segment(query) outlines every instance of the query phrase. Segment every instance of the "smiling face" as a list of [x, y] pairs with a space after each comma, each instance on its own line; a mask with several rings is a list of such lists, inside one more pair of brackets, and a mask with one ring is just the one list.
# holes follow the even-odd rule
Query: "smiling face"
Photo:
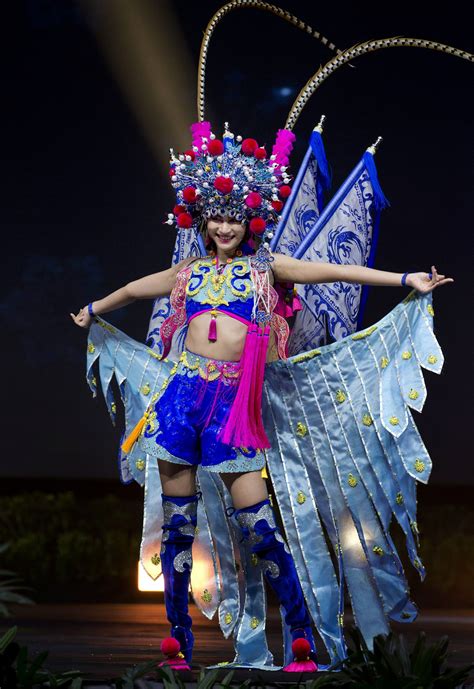
[[238, 249], [245, 236], [246, 230], [245, 224], [237, 221], [233, 218], [229, 216], [215, 216], [207, 220], [207, 232], [209, 239], [215, 243], [218, 253], [232, 254]]

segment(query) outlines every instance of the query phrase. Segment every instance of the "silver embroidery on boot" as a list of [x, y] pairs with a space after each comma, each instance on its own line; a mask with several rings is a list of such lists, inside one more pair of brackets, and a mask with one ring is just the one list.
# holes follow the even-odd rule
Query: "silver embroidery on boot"
[[171, 522], [173, 516], [176, 514], [186, 517], [188, 522], [191, 521], [191, 517], [196, 517], [197, 511], [197, 501], [194, 501], [185, 505], [181, 506], [167, 500], [163, 500], [163, 505], [164, 523], [167, 524]]
[[191, 569], [193, 564], [191, 548], [188, 549], [184, 550], [176, 555], [173, 561], [173, 565], [175, 570], [181, 573], [185, 571], [184, 564], [189, 564], [189, 570]]
[[261, 562], [263, 572], [273, 578], [277, 578], [280, 574], [280, 569], [276, 563], [271, 560], [262, 559]]
[[254, 528], [257, 521], [265, 519], [270, 527], [271, 528], [276, 528], [276, 525], [272, 508], [269, 504], [264, 504], [256, 513], [248, 512], [244, 512], [237, 515], [237, 520], [241, 527], [245, 527], [249, 529], [250, 533], [248, 538], [250, 545], [253, 545], [262, 541], [263, 536], [256, 533]]

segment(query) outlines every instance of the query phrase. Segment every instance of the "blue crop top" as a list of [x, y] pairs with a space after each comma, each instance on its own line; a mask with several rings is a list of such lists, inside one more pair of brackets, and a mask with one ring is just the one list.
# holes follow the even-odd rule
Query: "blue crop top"
[[207, 258], [196, 261], [193, 265], [186, 288], [186, 314], [188, 323], [192, 318], [205, 311], [217, 310], [225, 313], [230, 316], [250, 322], [254, 305], [254, 288], [251, 273], [249, 257], [243, 257], [234, 260], [223, 269], [222, 273], [218, 273], [212, 258]]

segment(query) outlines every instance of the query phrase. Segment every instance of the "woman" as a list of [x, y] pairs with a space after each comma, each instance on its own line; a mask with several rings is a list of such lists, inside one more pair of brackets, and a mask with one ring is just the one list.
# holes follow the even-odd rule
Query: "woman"
[[[220, 186], [223, 146], [215, 146], [215, 168], [212, 189], [206, 199], [197, 165], [187, 165], [185, 178], [178, 189], [178, 206], [186, 196], [192, 213], [181, 207], [174, 210], [180, 227], [205, 218], [206, 244], [215, 247], [208, 257], [186, 260], [167, 270], [134, 281], [70, 316], [77, 325], [88, 329], [94, 317], [124, 306], [138, 299], [151, 299], [171, 293], [175, 312], [161, 330], [167, 348], [178, 325], [187, 324], [184, 354], [173, 370], [165, 389], [155, 395], [136, 434], [143, 449], [157, 457], [163, 490], [164, 532], [161, 558], [165, 583], [165, 601], [172, 637], [178, 640], [187, 663], [191, 662], [194, 639], [187, 604], [198, 496], [196, 492], [195, 477], [197, 465], [219, 472], [231, 494], [237, 521], [254, 554], [263, 562], [266, 578], [280, 599], [293, 640], [304, 637], [310, 644], [310, 660], [317, 660], [310, 619], [292, 558], [274, 519], [265, 481], [260, 474], [265, 461], [262, 450], [268, 443], [260, 418], [261, 387], [259, 357], [266, 357], [268, 337], [273, 322], [278, 353], [284, 352], [287, 333], [275, 316], [274, 282], [309, 283], [345, 282], [384, 286], [407, 285], [425, 294], [454, 280], [438, 273], [434, 265], [430, 274], [422, 272], [406, 274], [377, 270], [360, 266], [305, 262], [263, 250], [266, 258], [255, 265], [251, 256], [244, 253], [250, 229], [262, 228], [255, 220], [267, 199], [269, 213], [275, 212], [274, 188], [253, 177], [252, 191], [241, 191]], [[238, 151], [232, 150], [226, 180], [239, 173], [239, 160], [248, 155], [244, 142]], [[195, 140], [196, 159], [203, 158], [202, 166], [209, 166], [209, 151], [199, 156], [200, 142]], [[217, 193], [222, 203], [217, 210], [208, 197]], [[254, 158], [253, 171], [266, 164], [263, 158]], [[189, 192], [192, 174], [201, 187]], [[288, 180], [279, 178], [279, 188]], [[301, 670], [291, 664], [286, 670]]]

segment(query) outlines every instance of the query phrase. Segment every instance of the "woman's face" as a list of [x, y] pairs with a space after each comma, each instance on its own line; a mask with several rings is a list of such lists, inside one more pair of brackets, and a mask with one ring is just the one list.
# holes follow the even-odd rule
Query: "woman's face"
[[227, 253], [237, 249], [244, 238], [246, 230], [245, 225], [229, 216], [216, 216], [208, 219], [207, 224], [207, 231], [209, 239], [215, 242], [217, 248]]

